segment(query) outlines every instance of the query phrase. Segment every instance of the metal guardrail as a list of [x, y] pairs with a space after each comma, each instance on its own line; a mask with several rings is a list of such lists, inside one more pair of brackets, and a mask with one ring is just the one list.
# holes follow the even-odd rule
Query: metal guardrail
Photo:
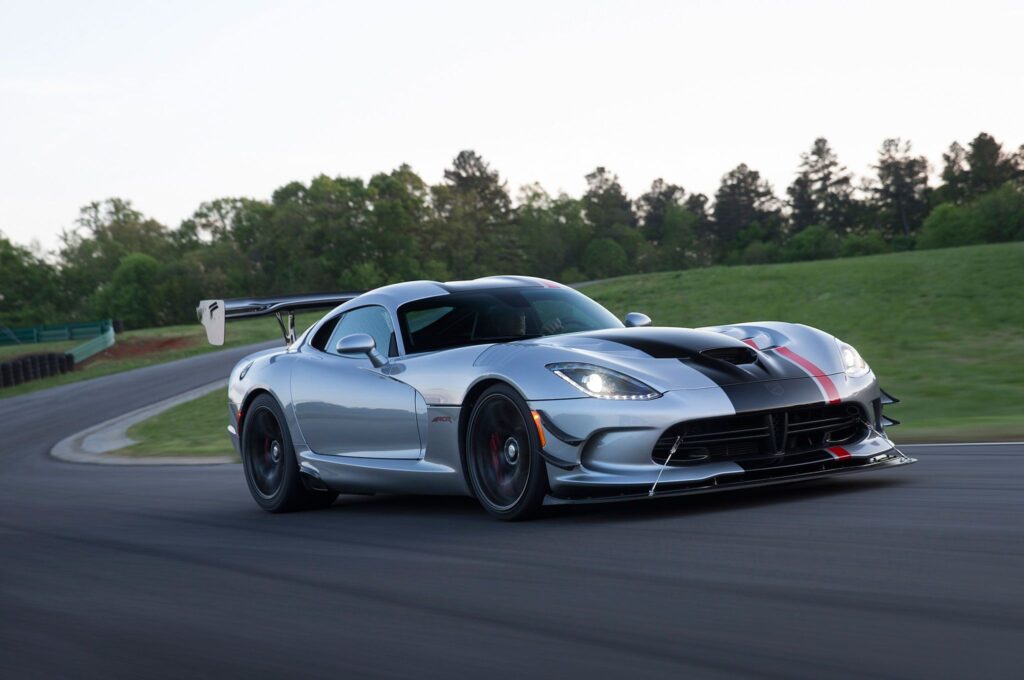
[[108, 327], [104, 333], [86, 342], [71, 349], [68, 353], [75, 357], [75, 364], [80, 363], [115, 344], [115, 334], [112, 327]]

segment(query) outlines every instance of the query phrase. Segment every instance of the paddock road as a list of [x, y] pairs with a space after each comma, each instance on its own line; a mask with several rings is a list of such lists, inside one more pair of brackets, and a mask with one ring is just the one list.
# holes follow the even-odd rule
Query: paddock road
[[538, 521], [510, 525], [491, 521], [470, 498], [343, 497], [328, 511], [272, 517], [259, 510], [248, 495], [239, 466], [177, 467], [92, 466], [55, 461], [47, 453], [58, 440], [96, 423], [225, 376], [245, 349], [235, 349], [0, 401], [0, 676], [7, 678], [541, 677], [1020, 678], [1024, 672], [1024, 446], [915, 446], [918, 465], [817, 483], [641, 503], [551, 509]]

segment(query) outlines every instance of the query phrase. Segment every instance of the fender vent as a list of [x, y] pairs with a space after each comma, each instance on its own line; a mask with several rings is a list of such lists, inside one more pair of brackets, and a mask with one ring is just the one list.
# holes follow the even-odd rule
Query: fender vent
[[746, 347], [725, 347], [705, 350], [700, 352], [701, 356], [708, 358], [727, 362], [734, 365], [741, 365], [755, 363], [757, 359], [757, 354], [753, 349]]

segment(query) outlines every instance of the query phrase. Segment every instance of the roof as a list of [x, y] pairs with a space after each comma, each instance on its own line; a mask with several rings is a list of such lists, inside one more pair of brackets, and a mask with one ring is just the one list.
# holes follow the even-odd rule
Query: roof
[[464, 281], [441, 282], [424, 280], [399, 283], [388, 285], [369, 291], [342, 305], [335, 310], [349, 309], [369, 304], [378, 304], [395, 311], [402, 305], [409, 302], [461, 292], [477, 290], [484, 290], [526, 288], [567, 288], [566, 286], [544, 279], [534, 277], [507, 275], [485, 277]]

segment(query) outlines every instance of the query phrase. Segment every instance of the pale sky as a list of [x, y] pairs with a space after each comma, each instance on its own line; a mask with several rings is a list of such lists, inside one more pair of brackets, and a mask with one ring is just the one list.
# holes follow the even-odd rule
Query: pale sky
[[826, 136], [847, 166], [858, 175], [867, 174], [884, 137], [907, 137], [936, 167], [951, 141], [966, 142], [983, 129], [1013, 149], [1024, 142], [1024, 2], [682, 2], [288, 2], [0, 2], [0, 231], [21, 244], [37, 239], [48, 249], [88, 202], [118, 195], [169, 226], [176, 226], [204, 200], [228, 196], [267, 198], [279, 185], [324, 174], [367, 177], [408, 162], [427, 182], [437, 182], [459, 149], [475, 148], [507, 179], [511, 190], [536, 180], [551, 192], [583, 193], [586, 173], [601, 164], [616, 173], [634, 198], [657, 176], [711, 196], [724, 173], [743, 161], [766, 176], [781, 195], [815, 136]]

